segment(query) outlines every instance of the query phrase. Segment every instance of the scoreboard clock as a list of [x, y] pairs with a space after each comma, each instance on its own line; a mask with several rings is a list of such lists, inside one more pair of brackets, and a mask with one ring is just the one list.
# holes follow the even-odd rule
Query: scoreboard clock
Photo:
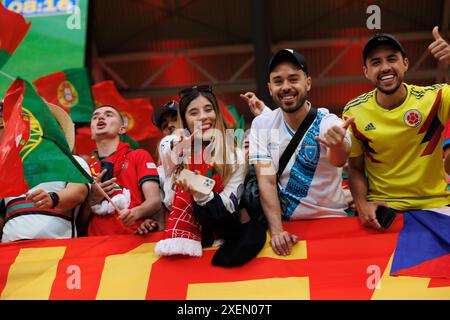
[[38, 16], [59, 15], [68, 14], [72, 14], [75, 10], [78, 5], [78, 0], [4, 0], [4, 6], [10, 10], [19, 13], [25, 17]]

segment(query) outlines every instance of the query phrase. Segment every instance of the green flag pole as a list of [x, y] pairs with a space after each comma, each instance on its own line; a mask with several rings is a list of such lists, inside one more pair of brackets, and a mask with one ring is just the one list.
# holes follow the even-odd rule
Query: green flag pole
[[14, 81], [16, 80], [17, 79], [8, 74], [2, 71], [0, 71], [0, 74], [9, 79], [13, 81]]

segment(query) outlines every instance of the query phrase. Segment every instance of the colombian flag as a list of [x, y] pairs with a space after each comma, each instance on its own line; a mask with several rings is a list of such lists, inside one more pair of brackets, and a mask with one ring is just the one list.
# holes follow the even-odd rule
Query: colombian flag
[[404, 213], [404, 227], [400, 233], [397, 246], [395, 252], [391, 274], [396, 275], [450, 279], [450, 206], [440, 209], [409, 211]]

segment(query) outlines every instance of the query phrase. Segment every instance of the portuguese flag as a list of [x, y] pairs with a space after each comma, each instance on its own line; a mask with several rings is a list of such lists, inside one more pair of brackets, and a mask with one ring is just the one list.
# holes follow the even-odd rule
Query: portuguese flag
[[153, 109], [150, 103], [150, 100], [145, 98], [131, 99], [128, 100], [122, 97], [116, 88], [113, 81], [103, 81], [92, 86], [92, 91], [95, 101], [96, 108], [102, 105], [110, 105], [119, 110], [124, 118], [127, 129], [127, 133], [133, 140], [140, 141], [153, 137], [160, 134], [159, 130], [151, 124]]
[[61, 107], [69, 113], [74, 122], [90, 122], [92, 114], [94, 110], [94, 103], [91, 91], [89, 79], [87, 71], [85, 68], [73, 68], [41, 77], [33, 82], [37, 90], [38, 94], [48, 102], [52, 103]]
[[7, 91], [4, 102], [5, 131], [0, 146], [0, 198], [15, 196], [19, 196], [35, 186], [43, 182], [60, 181], [79, 183], [92, 183], [92, 179], [89, 174], [84, 171], [72, 155], [66, 140], [64, 134], [50, 110], [45, 103], [34, 90], [32, 85], [21, 79], [16, 79]]
[[236, 124], [236, 127], [233, 129], [240, 129], [244, 130], [245, 126], [245, 121], [243, 115], [239, 115], [238, 111], [236, 109], [233, 105], [227, 105], [227, 108], [228, 110], [232, 115], [235, 120]]
[[27, 33], [30, 27], [31, 23], [26, 23], [26, 22], [23, 16], [15, 12], [8, 10], [3, 6], [2, 1], [0, 1], [0, 68], [2, 68], [9, 58], [14, 52]]
[[128, 124], [130, 133], [134, 127], [141, 128], [146, 128], [140, 132], [134, 129], [133, 135], [135, 140], [144, 140], [153, 137], [161, 135], [159, 128], [155, 126], [151, 120], [153, 115], [154, 110], [148, 98], [136, 98], [132, 99], [127, 99], [131, 112], [129, 119], [134, 119], [133, 127], [130, 128], [130, 120]]
[[237, 111], [233, 105], [225, 105], [225, 103], [221, 100], [219, 100], [218, 103], [223, 115], [226, 126], [230, 129], [244, 129], [244, 119], [242, 115], [240, 116]]

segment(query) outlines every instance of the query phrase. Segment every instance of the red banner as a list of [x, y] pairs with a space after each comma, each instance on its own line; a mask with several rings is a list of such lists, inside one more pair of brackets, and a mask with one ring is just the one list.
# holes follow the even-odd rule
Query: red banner
[[216, 249], [205, 249], [201, 258], [180, 256], [172, 257], [159, 257], [154, 252], [155, 242], [161, 238], [162, 233], [155, 233], [148, 236], [117, 236], [54, 240], [34, 240], [0, 245], [0, 298], [5, 299], [187, 299], [217, 300], [318, 299], [450, 299], [450, 281], [408, 277], [389, 277], [390, 263], [403, 222], [400, 215], [387, 233], [362, 228], [355, 217], [312, 220], [286, 223], [285, 228], [299, 236], [301, 240], [295, 246], [292, 255], [286, 257], [274, 255], [268, 243], [257, 257], [244, 266], [236, 268], [213, 267], [210, 262]]

